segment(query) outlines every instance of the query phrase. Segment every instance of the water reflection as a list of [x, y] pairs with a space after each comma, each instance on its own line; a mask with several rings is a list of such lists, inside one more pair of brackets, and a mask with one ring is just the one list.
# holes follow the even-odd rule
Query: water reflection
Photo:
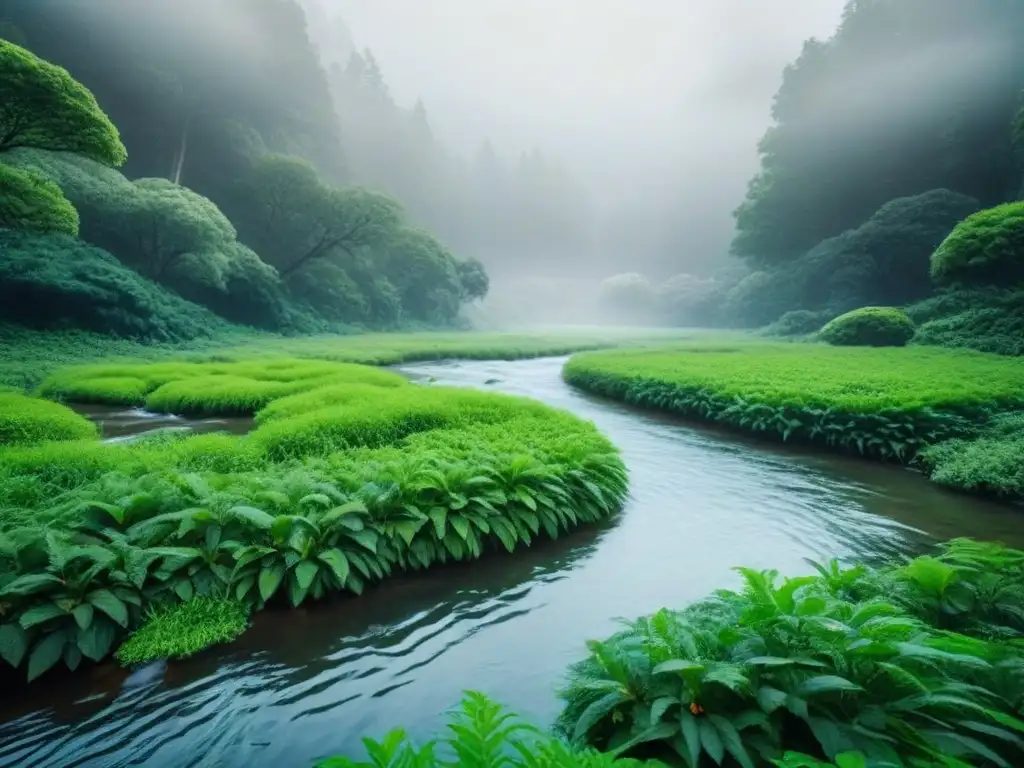
[[923, 550], [935, 539], [969, 534], [1024, 546], [1024, 524], [1019, 511], [943, 492], [907, 470], [811, 452], [778, 448], [682, 424], [580, 394], [559, 379], [560, 359], [505, 363], [471, 362], [409, 366], [415, 378], [532, 396], [592, 420], [620, 446], [631, 473], [631, 496], [624, 514], [607, 525], [518, 553], [398, 578], [357, 599], [343, 599], [301, 610], [263, 613], [239, 643], [171, 666], [150, 682], [130, 683], [125, 673], [108, 666], [23, 691], [0, 704], [0, 766], [302, 766], [327, 753], [356, 751], [361, 737], [401, 724], [417, 737], [432, 736], [464, 688], [481, 689], [540, 722], [549, 721], [558, 710], [554, 690], [566, 666], [580, 656], [585, 640], [612, 632], [615, 616], [634, 616], [667, 605], [679, 605], [739, 580], [730, 567], [741, 564], [799, 573], [809, 569], [803, 558], [843, 557], [880, 561]]

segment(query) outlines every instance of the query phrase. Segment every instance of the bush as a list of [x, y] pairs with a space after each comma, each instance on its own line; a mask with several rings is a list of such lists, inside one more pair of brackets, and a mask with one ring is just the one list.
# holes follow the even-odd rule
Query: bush
[[242, 634], [248, 626], [248, 609], [242, 604], [232, 600], [203, 597], [199, 596], [182, 603], [172, 604], [154, 610], [137, 631], [124, 642], [115, 654], [116, 659], [125, 667], [161, 660], [186, 658], [215, 645], [230, 642]]
[[[557, 729], [575, 744], [660, 757], [693, 766], [710, 764], [748, 766], [775, 761], [791, 750], [829, 761], [846, 752], [860, 752], [860, 758], [838, 761], [840, 765], [1019, 765], [1024, 760], [1020, 708], [1024, 671], [1024, 623], [1017, 606], [1024, 597], [1024, 552], [959, 539], [934, 556], [921, 557], [900, 566], [873, 571], [865, 567], [842, 568], [836, 561], [814, 565], [818, 574], [780, 580], [778, 572], [737, 568], [744, 582], [741, 592], [723, 590], [680, 611], [666, 610], [632, 622], [607, 640], [588, 642], [589, 656], [571, 668]], [[792, 759], [776, 765], [821, 765]]]
[[1019, 356], [1024, 354], [1024, 290], [1004, 290], [990, 287], [965, 290], [947, 291], [921, 303], [908, 307], [907, 312], [919, 327], [912, 343], [954, 347], [964, 347], [997, 354]]
[[976, 439], [954, 439], [929, 448], [922, 453], [922, 460], [933, 481], [942, 485], [967, 492], [986, 494], [1008, 499], [1024, 499], [1024, 412], [999, 417]]
[[79, 240], [64, 235], [41, 235], [0, 229], [0, 319], [39, 329], [72, 328], [152, 341], [182, 341], [226, 331], [229, 327], [213, 314], [174, 295], [123, 266], [112, 256]]
[[834, 318], [834, 314], [828, 311], [795, 310], [786, 313], [776, 321], [762, 330], [765, 335], [782, 337], [810, 335], [817, 332], [827, 323]]
[[58, 404], [25, 396], [18, 393], [0, 390], [0, 446], [37, 443], [49, 441], [86, 439], [97, 436], [97, 428], [89, 420]]
[[903, 310], [883, 307], [865, 307], [844, 314], [831, 321], [820, 330], [819, 337], [822, 341], [835, 346], [904, 346], [913, 338], [915, 331], [913, 323]]
[[66, 199], [58, 186], [44, 176], [29, 169], [21, 170], [0, 163], [0, 228], [14, 229], [39, 233], [60, 233], [74, 236], [78, 234], [79, 216], [73, 205]]
[[932, 257], [931, 274], [936, 281], [945, 284], [1009, 286], [1024, 282], [1024, 202], [1013, 202], [979, 212], [965, 219], [937, 249]]

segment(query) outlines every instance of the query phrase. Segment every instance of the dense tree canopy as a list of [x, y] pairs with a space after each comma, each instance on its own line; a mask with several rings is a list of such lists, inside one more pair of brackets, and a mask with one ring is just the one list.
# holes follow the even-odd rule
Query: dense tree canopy
[[1017, 193], [1022, 177], [1014, 157], [1012, 122], [1024, 83], [1024, 62], [1019, 43], [1024, 32], [1024, 5], [1003, 0], [850, 0], [839, 31], [828, 41], [809, 40], [797, 62], [787, 69], [773, 108], [774, 124], [761, 141], [761, 172], [751, 181], [747, 197], [736, 213], [737, 232], [732, 251], [756, 265], [773, 265], [793, 260], [822, 240], [859, 225], [887, 201], [941, 187], [975, 198], [985, 205], [1000, 202]]
[[114, 126], [100, 108], [92, 94], [65, 70], [39, 58], [32, 53], [10, 42], [0, 40], [0, 153], [20, 148], [69, 151], [115, 166], [121, 166], [126, 161], [126, 151]]
[[0, 163], [0, 229], [14, 229], [45, 233], [60, 233], [77, 236], [79, 228], [79, 216], [73, 205], [65, 198], [60, 188], [41, 173], [28, 169], [22, 170]]

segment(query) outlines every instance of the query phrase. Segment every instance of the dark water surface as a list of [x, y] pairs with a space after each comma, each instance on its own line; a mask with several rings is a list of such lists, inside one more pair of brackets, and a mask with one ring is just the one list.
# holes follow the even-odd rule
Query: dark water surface
[[[129, 676], [111, 665], [0, 696], [0, 766], [307, 766], [322, 755], [359, 750], [359, 739], [403, 724], [416, 738], [433, 736], [464, 688], [480, 689], [536, 721], [547, 724], [559, 710], [554, 691], [567, 665], [582, 656], [585, 641], [614, 631], [614, 616], [632, 617], [667, 605], [680, 606], [714, 589], [738, 584], [732, 566], [772, 567], [790, 573], [808, 571], [803, 558], [851, 557], [876, 561], [922, 550], [935, 540], [964, 534], [1024, 546], [1023, 512], [943, 492], [912, 472], [868, 462], [771, 447], [649, 415], [577, 393], [560, 382], [561, 359], [509, 362], [467, 362], [407, 366], [412, 377], [528, 395], [591, 419], [621, 447], [631, 474], [632, 495], [623, 515], [612, 523], [518, 553], [393, 580], [361, 597], [300, 610], [262, 613], [241, 641], [197, 658]], [[106, 433], [113, 436], [116, 424], [151, 416], [106, 414]], [[191, 426], [180, 421], [150, 426]]]

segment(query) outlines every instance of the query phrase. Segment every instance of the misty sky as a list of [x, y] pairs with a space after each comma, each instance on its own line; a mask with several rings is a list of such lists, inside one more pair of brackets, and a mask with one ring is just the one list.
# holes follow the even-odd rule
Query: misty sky
[[804, 38], [829, 35], [837, 26], [844, 0], [499, 0], [322, 0], [323, 4], [342, 13], [358, 47], [370, 47], [379, 57], [396, 99], [408, 104], [421, 95], [440, 136], [457, 147], [471, 149], [484, 134], [493, 138], [499, 149], [512, 154], [538, 143], [560, 154], [577, 172], [588, 176], [634, 166], [637, 160], [658, 166], [670, 155], [731, 151], [748, 144], [748, 153], [767, 124], [770, 102], [784, 65], [797, 56]]

